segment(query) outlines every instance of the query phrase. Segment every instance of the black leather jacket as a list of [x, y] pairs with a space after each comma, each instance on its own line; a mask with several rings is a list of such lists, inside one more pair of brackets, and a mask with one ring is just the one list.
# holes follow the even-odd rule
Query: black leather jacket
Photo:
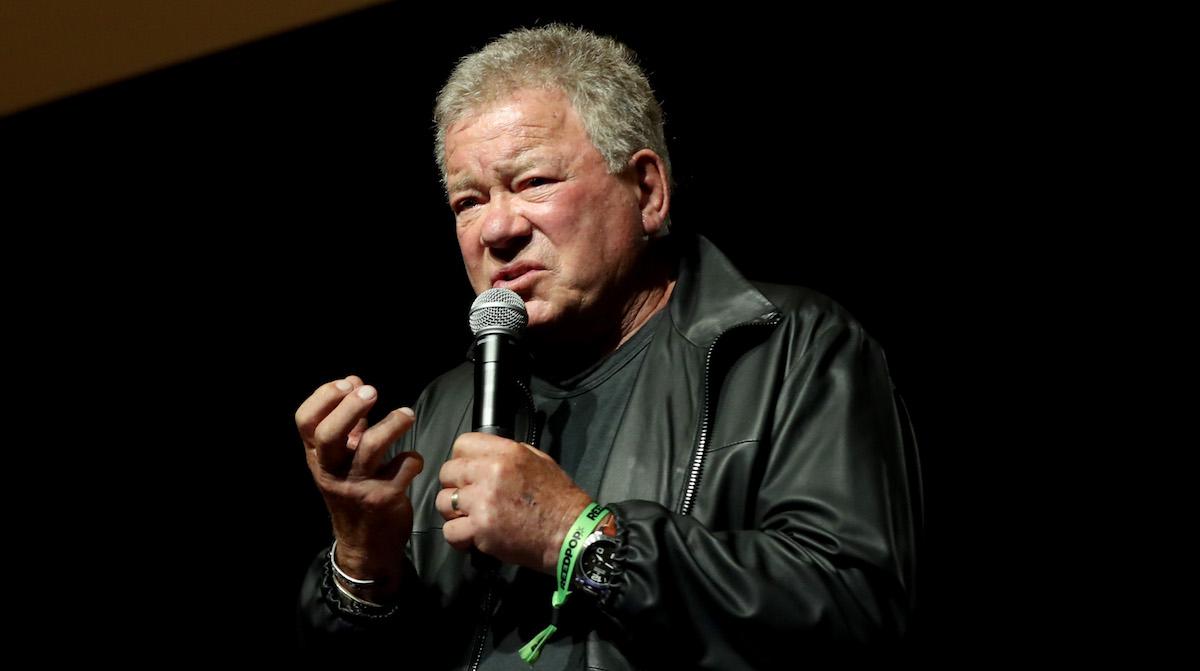
[[[624, 545], [622, 581], [603, 603], [580, 604], [592, 610], [585, 657], [588, 668], [756, 668], [804, 665], [820, 653], [875, 650], [897, 640], [906, 630], [914, 599], [915, 550], [922, 512], [916, 452], [881, 349], [843, 309], [824, 296], [803, 288], [750, 284], [709, 241], [699, 237], [684, 245], [678, 282], [669, 305], [670, 317], [654, 334], [616, 436], [596, 498], [615, 513]], [[323, 556], [315, 560], [302, 588], [300, 611], [302, 639], [315, 647], [354, 639], [344, 650], [364, 653], [374, 643], [399, 659], [418, 653], [418, 668], [472, 668], [495, 597], [491, 577], [466, 555], [454, 551], [441, 537], [442, 520], [433, 503], [440, 485], [436, 476], [456, 436], [471, 429], [472, 368], [464, 364], [431, 383], [415, 406], [417, 421], [401, 447], [422, 451], [427, 465], [412, 487], [415, 516], [404, 610], [386, 622], [352, 622], [335, 614], [329, 605]]]

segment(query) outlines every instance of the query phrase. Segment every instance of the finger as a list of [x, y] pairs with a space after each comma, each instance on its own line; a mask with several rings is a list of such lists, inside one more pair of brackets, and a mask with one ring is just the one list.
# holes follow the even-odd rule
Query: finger
[[363, 434], [365, 431], [368, 424], [366, 417], [361, 417], [355, 425], [348, 436], [347, 441], [347, 448], [353, 450], [357, 450]]
[[349, 434], [360, 418], [366, 415], [378, 397], [375, 388], [369, 385], [363, 385], [345, 396], [342, 400], [316, 428], [313, 439], [319, 464], [328, 471], [336, 471], [345, 467], [353, 456], [354, 451], [347, 446]]
[[386, 456], [390, 446], [413, 426], [416, 418], [412, 410], [406, 407], [395, 410], [382, 420], [361, 435], [349, 473], [350, 478], [366, 478], [374, 475]]
[[475, 481], [473, 474], [477, 467], [471, 460], [457, 458], [444, 462], [439, 472], [439, 480], [443, 487], [449, 488], [465, 486]]
[[460, 434], [454, 443], [452, 451], [452, 458], [464, 457], [468, 458], [481, 456], [497, 450], [510, 450], [518, 444], [513, 441], [503, 437], [475, 432]]
[[[359, 421], [349, 435], [347, 445], [349, 449], [356, 449], [362, 433], [366, 430], [368, 423], [366, 417], [362, 417]], [[350, 383], [353, 391], [364, 385], [364, 381], [357, 375], [352, 374], [344, 378], [346, 382]]]
[[455, 549], [459, 551], [468, 551], [474, 544], [474, 528], [470, 517], [463, 516], [446, 522], [443, 526], [443, 535], [447, 542]]
[[[470, 487], [453, 487], [451, 488], [445, 488], [439, 491], [435, 499], [435, 507], [445, 520], [451, 520], [468, 515], [465, 506], [465, 502], [469, 495], [467, 491]], [[457, 511], [454, 505], [454, 496], [458, 492]]]
[[349, 393], [354, 389], [354, 385], [346, 380], [335, 380], [327, 383], [317, 388], [301, 405], [295, 413], [296, 424], [303, 440], [308, 447], [313, 447], [313, 438], [317, 427], [320, 423], [342, 400]]

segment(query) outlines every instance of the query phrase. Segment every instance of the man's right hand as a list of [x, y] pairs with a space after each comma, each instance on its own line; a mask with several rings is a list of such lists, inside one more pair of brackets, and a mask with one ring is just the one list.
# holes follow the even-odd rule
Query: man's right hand
[[347, 378], [322, 385], [296, 410], [295, 421], [304, 445], [309, 469], [331, 515], [334, 537], [338, 540], [336, 560], [340, 568], [352, 577], [378, 580], [369, 593], [374, 599], [385, 600], [393, 595], [398, 587], [406, 544], [411, 534], [413, 521], [412, 506], [406, 490], [423, 468], [423, 458], [416, 452], [403, 452], [390, 462], [384, 463], [390, 445], [410, 429], [416, 418], [409, 408], [397, 409], [368, 429], [366, 415], [378, 398], [377, 391], [353, 374]]

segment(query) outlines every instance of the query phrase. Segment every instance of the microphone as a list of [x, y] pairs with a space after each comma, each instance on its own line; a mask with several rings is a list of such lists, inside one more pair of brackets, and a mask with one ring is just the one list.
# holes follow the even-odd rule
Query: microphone
[[520, 337], [529, 320], [524, 302], [514, 291], [503, 288], [493, 288], [485, 291], [476, 298], [470, 310], [469, 321], [475, 340], [472, 350], [474, 365], [474, 405], [472, 425], [474, 431], [513, 439], [518, 408], [524, 397], [514, 388], [516, 379], [525, 374], [525, 357], [520, 345]]

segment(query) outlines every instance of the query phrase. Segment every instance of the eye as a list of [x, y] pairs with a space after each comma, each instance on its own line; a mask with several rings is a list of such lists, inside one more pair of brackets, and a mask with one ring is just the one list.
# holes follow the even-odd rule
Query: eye
[[478, 200], [473, 197], [468, 197], [456, 201], [452, 206], [452, 210], [456, 213], [460, 213], [479, 204]]
[[525, 188], [533, 188], [550, 184], [554, 181], [545, 177], [532, 177], [525, 180], [522, 184]]

